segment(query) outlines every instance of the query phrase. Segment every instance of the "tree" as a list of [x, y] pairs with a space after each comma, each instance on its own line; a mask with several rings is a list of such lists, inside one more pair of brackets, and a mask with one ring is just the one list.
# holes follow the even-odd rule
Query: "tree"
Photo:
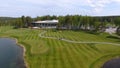
[[25, 27], [23, 26], [27, 27], [26, 23], [26, 19], [25, 16], [22, 16], [21, 19], [22, 19], [23, 27]]
[[116, 31], [119, 36], [120, 34], [120, 25], [117, 29], [117, 31]]
[[101, 22], [96, 22], [98, 21], [94, 22], [95, 31], [98, 32], [100, 30], [101, 26]]
[[65, 16], [65, 26], [68, 28], [66, 29], [71, 29], [72, 19], [70, 15], [66, 15], [68, 16]]
[[119, 17], [115, 19], [114, 18], [114, 22], [116, 26], [120, 26], [120, 17]]
[[29, 16], [27, 16], [26, 19], [26, 24], [24, 24], [28, 27], [31, 26], [29, 27], [33, 26], [30, 24], [33, 22], [31, 17]]
[[58, 20], [59, 19], [58, 27], [60, 30], [62, 26], [63, 27], [65, 24], [65, 18], [63, 16], [59, 16]]
[[116, 33], [119, 35], [120, 35], [120, 17], [119, 17], [115, 19], [114, 22], [117, 27]]
[[89, 24], [89, 17], [88, 16], [85, 16], [81, 17], [81, 28], [85, 30], [88, 30]]
[[14, 21], [16, 22], [15, 27], [20, 28], [24, 27], [23, 26], [23, 24], [21, 18], [18, 18]]

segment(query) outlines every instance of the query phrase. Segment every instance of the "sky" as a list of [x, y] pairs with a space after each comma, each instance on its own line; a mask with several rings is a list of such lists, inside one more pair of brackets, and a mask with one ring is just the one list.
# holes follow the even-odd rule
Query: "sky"
[[74, 15], [78, 14], [81, 15], [98, 16], [103, 16], [116, 15], [120, 15], [120, 0], [1, 0], [0, 3], [0, 16], [15, 17], [19, 17], [23, 15], [25, 16], [29, 16], [34, 17], [48, 15], [65, 15], [69, 14], [70, 15]]

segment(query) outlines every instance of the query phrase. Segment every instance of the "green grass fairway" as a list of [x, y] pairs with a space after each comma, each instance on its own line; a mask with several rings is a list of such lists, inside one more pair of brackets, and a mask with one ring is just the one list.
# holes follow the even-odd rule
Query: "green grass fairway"
[[120, 39], [111, 36], [105, 33], [104, 33], [97, 35], [88, 33], [81, 31], [69, 31], [71, 30], [65, 31], [55, 31], [49, 30], [42, 36], [58, 38], [58, 39], [47, 38], [42, 38], [38, 35], [44, 31], [45, 30], [31, 29], [22, 29], [24, 28], [18, 29], [12, 29], [12, 27], [8, 26], [4, 27], [0, 27], [0, 36], [3, 37], [10, 37], [17, 38], [20, 44], [23, 44], [26, 49], [26, 54], [25, 58], [28, 64], [29, 68], [101, 68], [102, 64], [108, 60], [112, 59], [114, 57], [119, 57], [120, 55], [120, 46], [109, 44], [85, 43], [72, 43], [61, 40], [59, 40], [59, 38], [62, 38], [74, 41], [83, 42], [106, 42], [120, 44]]

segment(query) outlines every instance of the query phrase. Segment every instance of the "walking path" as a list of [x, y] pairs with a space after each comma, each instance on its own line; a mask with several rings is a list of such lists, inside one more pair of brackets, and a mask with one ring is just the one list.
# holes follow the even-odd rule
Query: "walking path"
[[42, 38], [49, 38], [53, 39], [60, 40], [72, 43], [79, 43], [83, 44], [81, 43], [86, 44], [84, 43], [92, 44], [90, 43], [97, 44], [108, 44], [113, 45], [120, 46], [120, 44], [107, 42], [87, 42], [75, 41], [70, 40], [62, 38], [51, 37], [43, 36], [47, 31], [44, 31], [38, 35]]

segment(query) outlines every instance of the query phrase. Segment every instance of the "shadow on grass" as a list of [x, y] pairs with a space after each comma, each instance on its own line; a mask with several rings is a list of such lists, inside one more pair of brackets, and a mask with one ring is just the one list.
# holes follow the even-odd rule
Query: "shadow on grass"
[[84, 32], [90, 34], [99, 35], [101, 33], [94, 30], [92, 31], [88, 30], [84, 30], [80, 29], [82, 30], [73, 30], [71, 31], [78, 32]]
[[118, 39], [120, 40], [120, 38], [119, 38], [115, 36], [107, 36], [107, 38], [115, 39], [119, 40]]

